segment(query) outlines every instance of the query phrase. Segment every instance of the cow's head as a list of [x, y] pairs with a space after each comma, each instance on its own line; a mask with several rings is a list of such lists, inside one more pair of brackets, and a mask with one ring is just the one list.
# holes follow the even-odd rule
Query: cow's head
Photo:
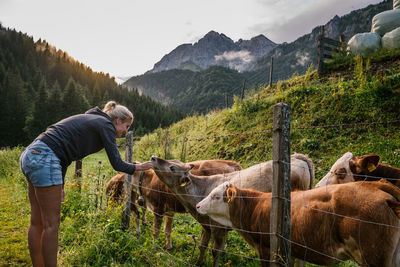
[[352, 182], [366, 179], [364, 175], [368, 175], [376, 169], [379, 164], [380, 156], [372, 154], [359, 157], [354, 156], [351, 152], [347, 152], [333, 164], [328, 174], [325, 175], [318, 183], [315, 187], [333, 184], [338, 184]]
[[229, 190], [233, 187], [228, 182], [224, 182], [211, 191], [210, 194], [196, 205], [197, 212], [201, 214], [210, 216], [212, 219], [225, 226], [232, 227], [232, 224], [230, 220], [229, 209], [228, 202], [234, 197], [234, 193]]
[[[183, 187], [190, 183], [189, 172], [193, 167], [193, 164], [187, 164], [182, 162], [178, 160], [166, 160], [153, 156], [152, 155], [151, 160], [154, 170], [159, 178], [163, 182], [172, 189], [176, 189], [180, 187]], [[175, 191], [177, 190], [172, 190]]]

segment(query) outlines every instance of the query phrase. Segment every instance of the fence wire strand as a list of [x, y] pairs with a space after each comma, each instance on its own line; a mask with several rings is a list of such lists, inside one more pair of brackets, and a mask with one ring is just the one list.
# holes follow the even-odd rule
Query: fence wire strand
[[[400, 120], [391, 120], [393, 121], [381, 122], [372, 122], [348, 123], [324, 125], [297, 127], [292, 127], [292, 130], [321, 129], [334, 128], [370, 127], [381, 125], [394, 125], [400, 123]], [[134, 145], [144, 146], [164, 144], [169, 144], [183, 142], [193, 142], [244, 135], [252, 135], [266, 133], [273, 133], [271, 129], [266, 130], [246, 132], [204, 137], [189, 139], [185, 137], [183, 140], [170, 140], [166, 142], [160, 142], [137, 144]], [[393, 228], [400, 228], [400, 226], [386, 224], [348, 216], [325, 210], [318, 209], [306, 204], [306, 200], [302, 206], [303, 207], [318, 212], [334, 216], [334, 218], [339, 217], [353, 220], [359, 223], [364, 223]], [[213, 223], [208, 224], [200, 223], [205, 226], [210, 227], [222, 228], [228, 230], [233, 230], [251, 234], [264, 235], [272, 235], [268, 232], [256, 231], [250, 231], [243, 229], [231, 227], [227, 227]], [[280, 234], [279, 237], [291, 243], [304, 248], [305, 249], [340, 262], [343, 262], [343, 260], [327, 254], [286, 238]], [[391, 177], [379, 177], [367, 175], [353, 175], [358, 176], [364, 180], [371, 178], [375, 179], [398, 180], [397, 178]], [[222, 250], [218, 250], [217, 251], [242, 257], [253, 260], [271, 262], [269, 261], [257, 258], [249, 257], [243, 254], [239, 254]], [[142, 189], [159, 192], [159, 193], [171, 195], [176, 195], [173, 193], [155, 189], [150, 187], [142, 186]], [[161, 249], [171, 257], [190, 266], [195, 266], [171, 254], [168, 251]], [[314, 170], [326, 173], [345, 174], [315, 167]], [[251, 162], [247, 163], [242, 163], [241, 166], [252, 166], [263, 163], [265, 162]], [[184, 194], [184, 196], [199, 198], [203, 198], [208, 195], [202, 195]], [[174, 218], [166, 214], [159, 214], [152, 210], [153, 215]], [[272, 198], [270, 197], [250, 197], [259, 199]], [[132, 181], [129, 186], [137, 187], [133, 180]], [[136, 203], [133, 203], [137, 208], [142, 207]], [[284, 164], [291, 164], [289, 162], [279, 161]], [[305, 168], [307, 167], [292, 165], [301, 168]], [[95, 164], [90, 162], [85, 162], [85, 164]], [[287, 201], [291, 201], [289, 199], [281, 198]], [[214, 170], [217, 168], [210, 168], [210, 170]], [[304, 244], [306, 241], [303, 235]], [[142, 138], [136, 137], [134, 139], [140, 139]], [[217, 249], [208, 248], [207, 249], [215, 250]], [[96, 161], [95, 165], [99, 165]], [[122, 196], [120, 200], [124, 199]]]

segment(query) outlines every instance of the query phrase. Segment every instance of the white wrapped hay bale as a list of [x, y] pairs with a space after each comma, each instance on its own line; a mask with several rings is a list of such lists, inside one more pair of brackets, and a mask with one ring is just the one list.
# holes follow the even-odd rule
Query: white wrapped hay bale
[[400, 0], [393, 0], [393, 9], [400, 9]]
[[356, 54], [361, 54], [363, 55], [372, 53], [381, 48], [381, 38], [378, 34], [374, 33], [361, 33], [354, 35], [348, 42], [348, 49], [351, 53]]
[[395, 10], [390, 10], [382, 12], [374, 16], [372, 20], [372, 25], [371, 32], [373, 32], [378, 34], [383, 37], [386, 33], [391, 31], [399, 27], [400, 27], [400, 9], [393, 9]]
[[399, 27], [394, 30], [385, 34], [382, 38], [382, 47], [385, 48], [393, 49], [394, 48], [400, 48], [400, 27]]

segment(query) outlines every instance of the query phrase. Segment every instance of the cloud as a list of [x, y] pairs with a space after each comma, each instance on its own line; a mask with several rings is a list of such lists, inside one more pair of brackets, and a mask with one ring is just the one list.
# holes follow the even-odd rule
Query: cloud
[[302, 53], [298, 51], [295, 56], [296, 56], [297, 62], [298, 65], [305, 66], [308, 61], [309, 63], [310, 59], [309, 53], [305, 52], [306, 53]]
[[[340, 1], [339, 5], [337, 0], [269, 0], [258, 2], [266, 15], [262, 18], [260, 17], [258, 22], [249, 27], [249, 30], [256, 33], [262, 32], [268, 38], [278, 43], [287, 42], [291, 42], [304, 35], [310, 33], [312, 29], [319, 25], [325, 24], [336, 15], [341, 16], [349, 13], [353, 10], [363, 8], [371, 4], [379, 3], [381, 0], [352, 0]], [[282, 10], [288, 10], [283, 13]]]
[[222, 60], [226, 60], [230, 61], [239, 59], [243, 61], [248, 63], [252, 61], [254, 58], [248, 50], [241, 50], [239, 51], [226, 51], [221, 55], [216, 55], [215, 58], [217, 61]]
[[249, 50], [241, 50], [239, 51], [226, 51], [222, 54], [221, 55], [217, 55], [214, 57], [216, 61], [220, 61], [224, 62], [231, 68], [235, 69], [239, 71], [243, 71], [254, 59], [254, 57]]

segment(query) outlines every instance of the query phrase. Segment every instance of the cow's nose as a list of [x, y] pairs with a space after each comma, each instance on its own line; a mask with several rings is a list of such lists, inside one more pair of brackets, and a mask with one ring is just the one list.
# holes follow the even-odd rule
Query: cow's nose
[[200, 209], [200, 205], [197, 205], [196, 208], [198, 211]]
[[156, 157], [154, 155], [152, 156], [151, 157], [151, 161], [156, 161]]

